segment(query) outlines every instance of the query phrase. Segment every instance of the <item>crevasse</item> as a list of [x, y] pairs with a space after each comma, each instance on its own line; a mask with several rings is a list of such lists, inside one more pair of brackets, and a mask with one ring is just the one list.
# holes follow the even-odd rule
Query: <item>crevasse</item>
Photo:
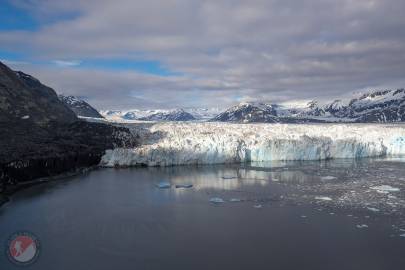
[[339, 158], [354, 158], [405, 155], [405, 125], [401, 124], [241, 124], [219, 123], [193, 123], [170, 122], [149, 124], [141, 123], [127, 125], [132, 132], [140, 138], [140, 146], [130, 149], [119, 148], [112, 150], [107, 150], [101, 161], [102, 166], [135, 166], [139, 165], [156, 166], [164, 166], [194, 164], [211, 164], [232, 163], [257, 161], [292, 160], [315, 160]]

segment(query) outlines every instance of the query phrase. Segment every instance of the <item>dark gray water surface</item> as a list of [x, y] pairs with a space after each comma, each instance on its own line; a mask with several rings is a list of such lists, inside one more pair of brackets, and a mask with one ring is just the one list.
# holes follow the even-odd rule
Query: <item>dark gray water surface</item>
[[[33, 232], [41, 240], [41, 253], [37, 262], [25, 268], [32, 269], [239, 269], [405, 269], [405, 231], [404, 218], [405, 164], [402, 159], [386, 160], [365, 160], [360, 161], [346, 160], [322, 162], [294, 162], [265, 164], [187, 167], [114, 169], [101, 169], [63, 180], [35, 186], [17, 193], [10, 202], [0, 208], [0, 237], [3, 244], [14, 231], [27, 230]], [[0, 258], [0, 270], [22, 269], [9, 263], [3, 252]], [[170, 189], [158, 189], [155, 184], [165, 179], [173, 185]], [[401, 191], [378, 191], [372, 188], [381, 185], [389, 185]], [[174, 184], [194, 184], [190, 189], [175, 189]], [[213, 204], [208, 201], [214, 197], [222, 198], [225, 202], [221, 204]], [[241, 202], [229, 202], [236, 198]], [[358, 228], [358, 224], [369, 227]]]

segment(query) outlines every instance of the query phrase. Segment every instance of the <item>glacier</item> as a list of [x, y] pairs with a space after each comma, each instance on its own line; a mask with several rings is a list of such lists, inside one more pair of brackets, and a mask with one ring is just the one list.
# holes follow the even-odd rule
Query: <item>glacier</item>
[[288, 160], [317, 160], [343, 158], [355, 158], [389, 156], [400, 156], [405, 154], [405, 124], [243, 124], [208, 122], [201, 123], [169, 122], [162, 123], [142, 123], [122, 124], [129, 128], [133, 134], [139, 138], [139, 146], [130, 149], [126, 148], [118, 148], [111, 150], [107, 150], [101, 161], [101, 165], [107, 167], [124, 166], [163, 166], [201, 164], [215, 164]]

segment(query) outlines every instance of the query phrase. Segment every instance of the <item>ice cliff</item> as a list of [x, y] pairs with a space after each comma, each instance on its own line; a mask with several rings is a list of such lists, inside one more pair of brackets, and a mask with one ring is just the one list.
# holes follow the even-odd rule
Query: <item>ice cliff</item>
[[139, 165], [156, 166], [165, 166], [191, 164], [213, 164], [258, 161], [289, 160], [314, 160], [340, 158], [352, 158], [405, 155], [405, 125], [399, 124], [306, 124], [295, 125], [287, 124], [242, 124], [220, 123], [193, 123], [169, 122], [167, 123], [145, 124], [136, 124], [128, 125], [132, 132], [140, 138], [140, 146], [132, 149], [119, 148], [112, 150], [107, 150], [101, 161], [102, 166], [135, 166]]

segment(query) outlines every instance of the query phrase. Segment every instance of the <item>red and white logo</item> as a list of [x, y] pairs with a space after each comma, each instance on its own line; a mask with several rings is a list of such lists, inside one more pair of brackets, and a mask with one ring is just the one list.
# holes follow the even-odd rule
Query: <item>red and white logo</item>
[[39, 253], [39, 242], [37, 238], [33, 234], [26, 232], [20, 232], [13, 234], [10, 238], [8, 242], [8, 247], [7, 254], [10, 261], [16, 264], [26, 265], [33, 263], [36, 259]]

